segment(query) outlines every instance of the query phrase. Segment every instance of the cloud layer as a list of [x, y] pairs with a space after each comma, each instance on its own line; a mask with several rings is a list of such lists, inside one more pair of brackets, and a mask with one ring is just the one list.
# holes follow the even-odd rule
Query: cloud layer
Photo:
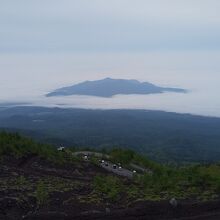
[[216, 0], [182, 0], [178, 1], [174, 0], [109, 0], [105, 1], [101, 0], [58, 0], [42, 0], [34, 1], [22, 0], [18, 1], [14, 0], [1, 1], [0, 14], [0, 52], [21, 51], [102, 51], [136, 51], [169, 50], [192, 50], [211, 49], [220, 50], [220, 16], [219, 11], [220, 5], [220, 1]]

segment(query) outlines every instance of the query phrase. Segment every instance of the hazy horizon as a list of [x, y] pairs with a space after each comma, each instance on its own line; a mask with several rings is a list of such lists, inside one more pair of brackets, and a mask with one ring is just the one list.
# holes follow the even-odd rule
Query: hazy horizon
[[[220, 80], [220, 16], [218, 10], [220, 2], [216, 0], [190, 0], [178, 1], [170, 0], [166, 1], [158, 0], [151, 1], [113, 0], [104, 2], [100, 0], [88, 1], [89, 0], [76, 1], [65, 0], [61, 2], [56, 0], [49, 0], [33, 2], [10, 0], [2, 3], [0, 10], [1, 27], [0, 42], [0, 102], [30, 102], [36, 105], [48, 106], [114, 109], [118, 108], [141, 109], [151, 109], [214, 116], [220, 117], [220, 100], [218, 96], [220, 92], [219, 84]], [[179, 87], [189, 90], [189, 94], [181, 94], [169, 93], [150, 95], [135, 95], [123, 96], [119, 95], [112, 98], [105, 98], [78, 96], [60, 98], [45, 98], [45, 94], [57, 88], [75, 84], [82, 81], [102, 79], [107, 77], [129, 79], [135, 79], [150, 82], [160, 86]]]

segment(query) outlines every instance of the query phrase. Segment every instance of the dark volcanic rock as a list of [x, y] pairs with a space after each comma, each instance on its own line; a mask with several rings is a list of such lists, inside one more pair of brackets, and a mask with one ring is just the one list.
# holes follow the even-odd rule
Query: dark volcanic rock
[[[133, 203], [126, 205], [121, 201], [117, 201], [110, 203], [103, 202], [99, 203], [94, 201], [90, 202], [83, 202], [83, 198], [87, 200], [89, 195], [94, 191], [91, 187], [94, 175], [107, 175], [103, 169], [92, 164], [88, 166], [88, 162], [77, 163], [72, 165], [58, 165], [44, 160], [34, 155], [30, 155], [30, 157], [24, 157], [19, 159], [8, 157], [0, 162], [0, 220], [46, 220], [50, 219], [57, 220], [70, 220], [74, 219], [89, 220], [93, 219], [118, 220], [133, 220], [137, 219], [150, 220], [174, 220], [178, 219], [191, 220], [220, 220], [220, 201], [200, 202], [188, 200], [189, 201], [179, 201], [175, 208], [167, 201], [154, 202], [146, 201]], [[36, 187], [38, 183], [42, 179], [47, 182], [50, 190], [50, 195], [47, 202], [42, 206], [38, 206], [36, 200]], [[79, 175], [75, 170], [80, 170]], [[22, 175], [23, 179], [19, 179]], [[129, 185], [129, 180], [127, 180]]]

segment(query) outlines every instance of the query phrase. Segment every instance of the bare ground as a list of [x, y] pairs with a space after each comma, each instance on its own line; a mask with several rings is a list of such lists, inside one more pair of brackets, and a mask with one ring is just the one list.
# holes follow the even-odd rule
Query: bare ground
[[[34, 219], [38, 220], [55, 219], [53, 220], [77, 219], [88, 220], [86, 219], [127, 220], [141, 219], [150, 220], [172, 220], [176, 219], [185, 220], [220, 220], [220, 201], [201, 202], [189, 200], [179, 201], [178, 206], [174, 208], [166, 201], [155, 202], [147, 201], [137, 202], [126, 204], [122, 201], [111, 202], [107, 201], [99, 201], [93, 196], [92, 180], [97, 174], [110, 175], [107, 171], [88, 162], [77, 163], [74, 165], [56, 165], [33, 155], [25, 158], [17, 159], [10, 157], [5, 158], [0, 163], [0, 219], [5, 220]], [[41, 206], [37, 204], [35, 191], [37, 184], [41, 179], [48, 183], [50, 191], [48, 202]]]

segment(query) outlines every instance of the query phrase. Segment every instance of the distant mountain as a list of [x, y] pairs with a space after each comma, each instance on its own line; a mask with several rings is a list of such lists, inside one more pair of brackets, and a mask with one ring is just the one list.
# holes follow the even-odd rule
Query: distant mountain
[[176, 88], [172, 88], [160, 87], [153, 84], [147, 82], [143, 82], [143, 83], [136, 80], [114, 79], [109, 78], [105, 78], [105, 79], [94, 81], [86, 81], [72, 86], [60, 88], [46, 95], [47, 97], [56, 96], [82, 95], [94, 96], [105, 97], [111, 97], [118, 94], [151, 94], [167, 92], [172, 92], [185, 93], [186, 91], [187, 90]]

